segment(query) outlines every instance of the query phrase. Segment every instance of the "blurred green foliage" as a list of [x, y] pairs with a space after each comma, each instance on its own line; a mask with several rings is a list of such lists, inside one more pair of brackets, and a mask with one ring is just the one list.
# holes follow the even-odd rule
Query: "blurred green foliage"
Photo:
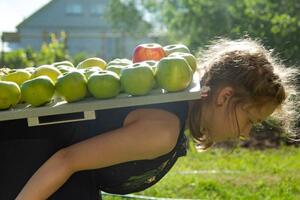
[[76, 54], [71, 58], [73, 59], [71, 59], [74, 66], [76, 66], [82, 61], [89, 57], [85, 52], [80, 52]]
[[50, 43], [44, 43], [41, 47], [40, 51], [36, 54], [35, 61], [36, 65], [49, 64], [53, 63], [54, 62], [66, 60], [70, 60], [70, 56], [66, 49], [66, 43], [67, 37], [65, 33], [63, 31], [58, 39], [55, 34], [50, 34]]
[[[291, 64], [296, 64], [300, 54], [300, 20], [300, 16], [299, 12], [300, 6], [300, 0], [218, 0], [214, 1], [206, 0], [150, 0], [146, 1], [136, 0], [114, 0], [109, 12], [107, 13], [117, 29], [122, 28], [128, 30], [141, 30], [143, 26], [141, 22], [137, 23], [133, 20], [132, 15], [140, 16], [138, 13], [146, 13], [152, 17], [148, 23], [152, 25], [152, 30], [165, 30], [165, 35], [166, 43], [177, 42], [181, 42], [189, 46], [193, 52], [198, 51], [199, 47], [207, 45], [209, 41], [218, 37], [228, 37], [233, 39], [248, 35], [248, 36], [261, 39], [266, 46], [275, 50], [286, 63]], [[112, 11], [117, 11], [122, 7], [122, 13], [117, 14]]]
[[151, 29], [151, 25], [148, 21], [143, 20], [144, 14], [143, 12], [139, 12], [139, 10], [136, 6], [136, 2], [134, 1], [126, 1], [112, 0], [114, 1], [109, 1], [108, 7], [106, 10], [105, 15], [106, 19], [110, 22], [110, 24], [115, 31], [130, 35], [132, 37], [138, 37], [142, 36], [147, 35], [150, 29]]
[[[216, 148], [200, 153], [188, 151], [188, 156], [180, 157], [175, 165], [163, 179], [153, 186], [141, 192], [135, 193], [135, 195], [142, 195], [155, 198], [197, 199], [206, 200], [296, 200], [300, 199], [300, 173], [298, 173], [300, 162], [300, 152], [298, 148], [284, 146], [278, 149], [267, 149], [263, 151], [239, 148], [231, 153], [224, 149]], [[104, 200], [124, 200], [129, 198], [113, 196], [110, 194], [103, 197]]]
[[32, 66], [34, 65], [33, 60], [28, 58], [28, 55], [32, 55], [32, 51], [29, 49], [27, 50], [21, 49], [13, 51], [12, 51], [8, 53], [5, 53], [4, 58], [4, 64], [6, 67], [13, 68], [22, 68]]
[[68, 52], [66, 46], [65, 47], [67, 37], [65, 33], [63, 31], [58, 38], [55, 34], [50, 34], [50, 42], [48, 43], [44, 43], [41, 47], [39, 51], [34, 51], [32, 48], [20, 49], [8, 52], [7, 52], [3, 55], [2, 53], [4, 63], [1, 64], [5, 66], [5, 67], [12, 68], [22, 68], [42, 65], [45, 64], [49, 64], [60, 61], [67, 60], [71, 60], [71, 57]]

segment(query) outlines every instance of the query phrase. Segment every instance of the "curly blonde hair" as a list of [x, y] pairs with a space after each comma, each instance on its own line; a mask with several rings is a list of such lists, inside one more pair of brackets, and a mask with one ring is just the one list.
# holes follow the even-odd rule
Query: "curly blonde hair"
[[296, 116], [295, 107], [299, 105], [299, 101], [295, 84], [295, 76], [298, 72], [296, 68], [286, 68], [272, 53], [272, 51], [266, 49], [259, 41], [247, 38], [236, 40], [220, 39], [215, 41], [204, 50], [199, 52], [198, 59], [198, 71], [201, 77], [200, 82], [201, 87], [206, 86], [210, 88], [209, 94], [206, 98], [202, 98], [193, 102], [189, 113], [188, 122], [190, 132], [197, 143], [198, 149], [205, 150], [212, 146], [213, 142], [209, 139], [209, 135], [201, 132], [201, 126], [200, 122], [201, 116], [201, 108], [202, 104], [212, 102], [219, 88], [226, 86], [230, 86], [234, 88], [235, 92], [234, 97], [236, 103], [243, 103], [250, 102], [258, 106], [261, 106], [268, 101], [274, 102], [278, 105], [278, 109], [272, 115], [280, 120], [288, 136], [296, 137], [297, 132], [293, 127], [293, 120]]

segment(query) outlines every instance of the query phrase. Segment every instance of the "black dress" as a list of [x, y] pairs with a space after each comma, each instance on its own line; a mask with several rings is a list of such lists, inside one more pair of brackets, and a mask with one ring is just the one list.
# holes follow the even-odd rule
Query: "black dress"
[[128, 113], [139, 108], [156, 108], [163, 109], [176, 114], [179, 117], [181, 130], [175, 147], [168, 153], [157, 158], [149, 160], [140, 160], [123, 163], [95, 170], [88, 170], [75, 173], [60, 189], [48, 199], [53, 200], [69, 199], [76, 200], [94, 200], [99, 199], [99, 190], [111, 193], [120, 194], [125, 194], [143, 190], [158, 182], [170, 169], [175, 164], [177, 158], [186, 154], [186, 138], [184, 134], [185, 121], [187, 116], [188, 109], [188, 105], [187, 101], [155, 104], [100, 110], [96, 110], [96, 120], [84, 121], [33, 127], [28, 127], [26, 119], [0, 122], [0, 157], [1, 161], [0, 170], [0, 199], [14, 199], [26, 182], [41, 165], [54, 153], [59, 149], [102, 133], [122, 127], [123, 122]]

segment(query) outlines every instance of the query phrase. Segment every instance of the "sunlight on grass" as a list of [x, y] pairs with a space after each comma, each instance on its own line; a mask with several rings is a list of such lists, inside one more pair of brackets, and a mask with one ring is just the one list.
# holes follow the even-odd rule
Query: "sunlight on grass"
[[[199, 199], [256, 199], [273, 199], [287, 199], [292, 200], [300, 199], [300, 149], [292, 147], [283, 147], [279, 149], [269, 149], [264, 151], [260, 151], [243, 149], [237, 149], [231, 154], [221, 149], [213, 149], [203, 153], [189, 152], [188, 156], [180, 158], [177, 163], [165, 177], [156, 185], [142, 192], [135, 194], [155, 197], [176, 198]], [[105, 196], [103, 200], [122, 199], [121, 197], [113, 197]]]

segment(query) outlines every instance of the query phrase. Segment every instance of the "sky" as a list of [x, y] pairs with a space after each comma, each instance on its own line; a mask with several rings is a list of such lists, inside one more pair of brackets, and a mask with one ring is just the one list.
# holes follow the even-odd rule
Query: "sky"
[[0, 0], [0, 34], [4, 31], [16, 31], [16, 26], [26, 18], [28, 17], [44, 5], [50, 1], [51, 0]]

